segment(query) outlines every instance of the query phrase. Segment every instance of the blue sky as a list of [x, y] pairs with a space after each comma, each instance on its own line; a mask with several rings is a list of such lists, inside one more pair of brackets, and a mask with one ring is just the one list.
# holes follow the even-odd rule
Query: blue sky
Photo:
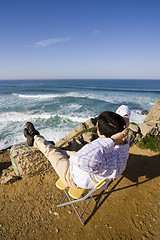
[[56, 79], [93, 78], [110, 79], [114, 78], [137, 79], [160, 79], [160, 0], [72, 0], [0, 0], [0, 79]]

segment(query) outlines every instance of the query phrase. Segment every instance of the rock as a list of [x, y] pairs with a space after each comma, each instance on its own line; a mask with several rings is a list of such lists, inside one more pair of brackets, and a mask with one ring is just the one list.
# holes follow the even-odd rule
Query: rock
[[129, 128], [132, 132], [136, 132], [136, 133], [140, 132], [140, 129], [138, 125], [134, 124], [129, 124]]
[[55, 145], [55, 147], [58, 147], [56, 148], [63, 146], [66, 142], [65, 138], [63, 138], [59, 140]]
[[151, 136], [160, 135], [160, 99], [159, 99], [152, 108], [151, 110], [145, 119], [146, 120], [142, 123], [138, 125], [132, 124], [129, 125], [129, 130], [130, 146], [131, 146], [139, 141], [143, 138], [144, 138], [149, 134], [153, 135]]
[[43, 172], [51, 171], [53, 169], [50, 163], [44, 155], [37, 149], [33, 147], [28, 146], [27, 143], [20, 143], [22, 144], [17, 144], [11, 147], [10, 156], [12, 163], [14, 171], [18, 177], [19, 176], [22, 177], [22, 178], [39, 174]]
[[154, 123], [142, 122], [144, 123], [139, 124], [139, 127], [141, 131], [143, 138], [147, 136], [147, 134], [148, 134], [154, 131], [156, 127], [156, 124]]
[[92, 119], [88, 119], [85, 123], [87, 127], [88, 128], [92, 128], [96, 126], [97, 122], [97, 118], [90, 118]]
[[129, 132], [130, 146], [132, 146], [132, 145], [137, 143], [138, 141], [142, 139], [142, 134], [137, 132], [134, 132], [130, 130]]
[[160, 123], [156, 123], [154, 128], [151, 130], [150, 134], [153, 136], [160, 136]]
[[83, 147], [84, 143], [83, 145], [79, 139], [73, 139], [73, 141], [69, 142], [69, 146], [66, 148], [69, 149], [71, 151], [77, 151], [79, 150]]
[[70, 133], [69, 131], [69, 134], [55, 144], [55, 147], [64, 147], [68, 145], [68, 141], [69, 141], [77, 135], [77, 133], [74, 128], [73, 131], [72, 129]]
[[0, 178], [0, 184], [5, 184], [12, 183], [22, 178], [18, 176], [17, 176], [14, 171], [13, 166], [8, 167], [7, 169], [3, 170], [1, 175]]
[[142, 138], [142, 134], [141, 133], [137, 133], [136, 136], [135, 140], [137, 140], [134, 142], [140, 141]]
[[135, 143], [136, 133], [132, 131], [129, 131], [130, 147], [131, 146]]
[[81, 123], [81, 124], [74, 128], [74, 129], [76, 132], [76, 134], [81, 132], [87, 128], [85, 124], [83, 123]]
[[130, 124], [129, 127], [129, 132], [130, 146], [132, 146], [132, 145], [137, 143], [138, 141], [142, 139], [142, 136], [139, 126], [135, 124]]
[[150, 111], [146, 117], [144, 121], [145, 122], [159, 122], [160, 120], [160, 99], [158, 100], [157, 100], [153, 107], [152, 107]]
[[56, 233], [59, 233], [59, 229], [57, 227], [56, 229]]
[[143, 115], [147, 115], [149, 112], [146, 110], [142, 110], [141, 113]]
[[55, 212], [54, 211], [54, 216], [59, 216], [59, 213]]
[[[82, 139], [81, 138], [83, 137], [80, 135], [84, 133], [82, 132], [86, 130], [88, 131], [90, 130], [91, 132], [96, 129], [97, 118], [90, 118], [92, 119], [88, 119], [85, 123], [82, 123], [74, 128], [74, 129], [69, 132], [69, 134], [60, 140], [55, 144], [55, 147], [61, 148], [69, 150], [71, 150], [71, 146], [74, 138], [79, 139], [80, 139], [81, 143], [82, 143]], [[85, 143], [84, 141], [83, 146]]]
[[96, 140], [97, 135], [90, 132], [87, 132], [82, 134], [82, 139], [83, 139], [85, 143], [88, 143], [94, 140], [95, 138]]

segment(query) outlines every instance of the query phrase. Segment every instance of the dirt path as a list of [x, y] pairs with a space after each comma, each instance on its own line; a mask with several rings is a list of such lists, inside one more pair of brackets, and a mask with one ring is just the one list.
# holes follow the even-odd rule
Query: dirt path
[[[54, 171], [41, 175], [26, 179], [20, 180], [14, 183], [6, 185], [0, 185], [0, 240], [20, 239], [27, 240], [49, 240], [53, 239], [64, 240], [88, 239], [97, 240], [107, 239], [117, 240], [121, 239], [130, 240], [130, 239], [137, 240], [141, 239], [160, 240], [160, 154], [149, 151], [143, 151], [135, 146], [130, 149], [130, 155], [127, 167], [125, 172], [109, 186], [108, 190], [102, 196], [97, 204], [92, 200], [83, 219], [88, 223], [83, 227], [70, 207], [60, 208], [56, 208], [56, 205], [62, 197], [63, 193], [56, 189], [55, 184], [57, 177]], [[0, 173], [9, 163], [9, 150], [5, 151], [0, 151]]]

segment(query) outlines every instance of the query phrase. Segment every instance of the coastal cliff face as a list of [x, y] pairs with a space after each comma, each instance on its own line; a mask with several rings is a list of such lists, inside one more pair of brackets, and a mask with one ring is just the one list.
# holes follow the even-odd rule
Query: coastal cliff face
[[147, 116], [146, 117], [144, 121], [145, 122], [152, 122], [159, 123], [160, 125], [160, 100], [159, 98], [151, 109]]
[[160, 136], [160, 99], [158, 100], [157, 100], [153, 107], [152, 107], [150, 111], [147, 115], [143, 123], [136, 125], [131, 123], [129, 126], [130, 132], [129, 131], [130, 140], [130, 144], [131, 146], [141, 140], [147, 137], [148, 135], [153, 136]]
[[[33, 147], [29, 147], [26, 143], [24, 143], [13, 145], [10, 151], [10, 156], [12, 164], [9, 168], [5, 169], [0, 177], [0, 183], [3, 184], [14, 181], [21, 178], [25, 178], [45, 172], [53, 170], [52, 166], [43, 154], [38, 150]], [[96, 131], [96, 127], [97, 119], [93, 118], [88, 120], [84, 123], [82, 123], [75, 128], [66, 136], [55, 144], [56, 147], [67, 150], [73, 151], [77, 151], [86, 144], [92, 141], [98, 137]], [[129, 131], [130, 145], [131, 146], [135, 144], [141, 140], [145, 138], [150, 134], [152, 136], [160, 136], [160, 100], [157, 101], [150, 111], [146, 117], [144, 122], [138, 125], [136, 124], [130, 123], [129, 127]]]

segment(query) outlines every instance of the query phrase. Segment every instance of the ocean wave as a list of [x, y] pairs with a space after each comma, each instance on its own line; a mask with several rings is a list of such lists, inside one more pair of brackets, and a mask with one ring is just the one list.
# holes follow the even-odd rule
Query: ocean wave
[[[59, 113], [53, 114], [55, 113], [39, 112], [29, 111], [27, 112], [20, 113], [18, 112], [5, 112], [0, 114], [0, 124], [4, 124], [2, 123], [8, 124], [10, 123], [11, 124], [14, 122], [21, 122], [23, 123], [29, 121], [33, 121], [33, 122], [39, 119], [46, 121], [48, 120], [52, 120], [53, 124], [55, 122], [60, 122], [58, 123], [65, 121], [76, 123], [82, 123], [95, 116], [92, 116], [88, 114], [83, 113], [71, 114], [65, 114], [67, 115], [61, 114], [57, 114]], [[144, 121], [145, 115], [142, 115], [140, 110], [136, 109], [135, 110], [131, 110], [131, 121], [133, 121], [137, 123], [140, 123]], [[2, 126], [3, 125], [1, 125], [0, 130]]]
[[86, 121], [92, 117], [90, 116], [83, 117], [77, 116], [68, 116], [70, 115], [66, 116], [62, 115], [58, 115], [60, 118], [69, 120], [73, 122], [81, 123]]
[[[12, 93], [12, 96], [15, 96], [19, 98], [34, 99], [40, 101], [40, 102], [45, 100], [56, 99], [56, 98], [59, 99], [61, 105], [64, 101], [64, 105], [66, 105], [66, 103], [68, 108], [69, 106], [69, 105], [73, 104], [74, 101], [78, 101], [78, 99], [86, 99], [85, 101], [87, 102], [87, 99], [91, 99], [98, 101], [102, 101], [107, 103], [116, 104], [121, 104], [123, 99], [123, 104], [125, 103], [132, 106], [133, 103], [135, 103], [139, 104], [141, 98], [141, 105], [143, 105], [145, 109], [146, 104], [152, 106], [154, 103], [155, 101], [156, 100], [150, 97], [143, 97], [128, 95], [119, 94], [114, 94], [114, 97], [112, 94], [102, 93], [101, 94], [97, 93], [91, 93], [71, 92], [67, 92], [69, 93], [57, 94], [40, 94], [36, 95], [22, 94]], [[67, 103], [67, 101], [62, 99], [64, 99], [65, 98], [74, 98], [68, 101], [73, 101], [72, 102]], [[80, 109], [80, 104], [79, 107]]]
[[86, 98], [86, 97], [90, 98], [94, 98], [95, 95], [91, 95], [87, 93], [86, 94], [74, 92], [68, 92], [70, 93], [58, 94], [36, 94], [32, 95], [28, 94], [22, 94], [12, 93], [12, 95], [20, 98], [27, 98], [40, 99], [44, 99], [59, 98], [73, 97], [74, 98]]
[[[16, 144], [27, 141], [23, 134], [23, 126], [19, 125], [14, 125], [14, 128], [13, 125], [11, 130], [10, 128], [10, 133], [6, 135], [5, 135], [1, 133], [3, 136], [2, 140], [0, 142], [0, 150], [5, 149], [15, 144]], [[38, 128], [38, 130], [40, 130], [41, 135], [45, 137], [48, 140], [56, 142], [58, 141], [65, 136], [71, 131], [71, 128], [53, 128], [47, 127], [43, 129]]]
[[51, 119], [55, 120], [55, 122], [57, 118], [61, 121], [63, 120], [80, 123], [83, 122], [84, 122], [92, 116], [82, 116], [83, 114], [75, 116], [69, 115], [56, 114], [50, 113], [35, 113], [35, 114], [32, 112], [21, 113], [15, 112], [5, 112], [0, 114], [0, 123], [6, 123], [19, 122], [34, 121], [38, 119], [46, 120]]
[[11, 112], [4, 112], [6, 113], [1, 113], [0, 123], [3, 122], [22, 122], [32, 120], [39, 118], [48, 119], [50, 118], [50, 115], [48, 114], [34, 114], [27, 112], [29, 113], [25, 112], [27, 113]]
[[[0, 132], [1, 134], [0, 149], [3, 149], [15, 144], [25, 141], [26, 141], [23, 134], [23, 130], [25, 126], [25, 122], [29, 121], [33, 122], [40, 132], [46, 139], [55, 141], [55, 142], [59, 140], [65, 136], [76, 126], [94, 116], [87, 115], [84, 113], [79, 114], [75, 115], [69, 115], [48, 113], [36, 112], [34, 113], [30, 111], [31, 112], [16, 113], [18, 112], [9, 112], [1, 113], [0, 122]], [[138, 109], [134, 109], [136, 110], [131, 110], [131, 117], [130, 121], [132, 122], [136, 122], [138, 124], [144, 121], [145, 115], [142, 115], [140, 110]]]
[[[72, 98], [76, 100], [76, 102], [78, 98], [88, 99], [92, 99], [100, 101], [115, 103], [117, 103], [119, 101], [120, 97], [118, 96], [113, 98], [112, 96], [110, 97], [105, 96], [107, 95], [100, 94], [102, 95], [96, 94], [84, 93], [72, 92], [68, 92], [70, 93], [58, 94], [45, 94], [33, 95], [19, 94], [13, 93], [12, 95], [17, 97], [20, 98], [33, 99], [41, 101], [46, 100], [59, 98], [63, 102], [63, 99], [66, 98]], [[65, 104], [67, 103], [65, 102], [63, 103]], [[73, 99], [72, 101], [74, 101]]]
[[138, 110], [133, 110], [131, 111], [130, 122], [134, 122], [138, 124], [142, 123], [146, 117], [146, 115], [142, 115], [140, 110], [136, 109]]
[[48, 99], [53, 98], [62, 97], [62, 95], [54, 94], [36, 94], [32, 95], [28, 94], [22, 94], [12, 93], [13, 96], [16, 96], [20, 98], [26, 98], [41, 99]]

